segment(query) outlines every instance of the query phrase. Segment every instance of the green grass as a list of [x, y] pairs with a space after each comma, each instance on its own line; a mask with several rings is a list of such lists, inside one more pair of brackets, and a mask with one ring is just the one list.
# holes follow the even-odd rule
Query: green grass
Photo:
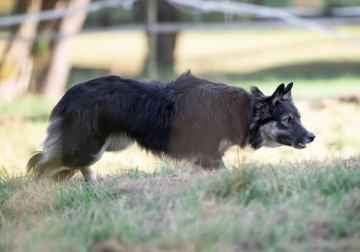
[[42, 120], [46, 120], [51, 110], [55, 105], [56, 101], [47, 100], [41, 97], [35, 97], [30, 96], [24, 98], [18, 99], [14, 101], [0, 104], [0, 122], [5, 119], [12, 118], [24, 118], [28, 119], [32, 121]]
[[269, 78], [265, 81], [261, 80], [256, 81], [252, 80], [247, 80], [235, 81], [233, 85], [242, 87], [248, 90], [250, 86], [256, 86], [267, 95], [271, 95], [279, 84], [284, 83], [286, 84], [292, 82], [294, 83], [294, 87], [292, 91], [293, 97], [305, 99], [317, 100], [318, 101], [325, 98], [337, 98], [341, 96], [355, 94], [360, 94], [360, 78], [355, 76], [343, 76], [330, 79], [317, 79], [289, 78], [281, 78], [277, 77]]
[[117, 251], [302, 251], [360, 251], [360, 243], [357, 238], [360, 231], [360, 161], [358, 157], [347, 160], [335, 160], [322, 164], [310, 162], [289, 163], [285, 165], [264, 165], [250, 164], [236, 169], [231, 173], [196, 173], [191, 175], [188, 170], [179, 170], [168, 166], [163, 172], [147, 173], [136, 170], [118, 173], [110, 177], [102, 177], [98, 184], [88, 185], [76, 178], [68, 182], [57, 184], [50, 182], [37, 183], [24, 177], [10, 177], [3, 176], [0, 180], [1, 222], [0, 251], [9, 251], [104, 251], [107, 246], [119, 247]]

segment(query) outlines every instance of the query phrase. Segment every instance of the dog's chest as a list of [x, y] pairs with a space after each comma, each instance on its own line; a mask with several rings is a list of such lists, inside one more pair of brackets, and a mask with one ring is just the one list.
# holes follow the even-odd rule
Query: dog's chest
[[228, 139], [224, 139], [222, 140], [221, 140], [219, 144], [219, 148], [218, 148], [220, 153], [223, 153], [232, 146], [235, 144], [230, 140]]

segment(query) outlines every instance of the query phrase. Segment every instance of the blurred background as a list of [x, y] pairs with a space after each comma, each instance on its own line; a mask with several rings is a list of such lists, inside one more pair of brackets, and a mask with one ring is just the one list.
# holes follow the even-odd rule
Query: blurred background
[[[0, 172], [23, 172], [30, 153], [41, 149], [41, 143], [45, 138], [48, 116], [53, 107], [66, 90], [75, 84], [106, 75], [116, 75], [137, 79], [159, 79], [167, 83], [189, 69], [195, 74], [212, 80], [247, 89], [251, 86], [257, 86], [269, 96], [280, 83], [294, 82], [293, 95], [305, 126], [317, 135], [316, 141], [301, 151], [283, 147], [277, 149], [243, 150], [234, 147], [226, 154], [225, 161], [228, 166], [238, 166], [245, 162], [277, 163], [310, 160], [321, 162], [330, 158], [347, 158], [360, 153], [360, 0], [352, 0], [178, 0], [0, 0], [0, 167]], [[107, 173], [122, 169], [137, 168], [150, 171], [164, 165], [161, 161], [141, 151], [135, 146], [120, 154], [107, 154], [94, 167], [98, 172]]]

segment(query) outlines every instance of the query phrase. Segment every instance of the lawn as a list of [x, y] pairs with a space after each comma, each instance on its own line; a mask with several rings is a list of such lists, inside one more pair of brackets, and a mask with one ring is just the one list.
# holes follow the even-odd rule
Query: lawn
[[111, 176], [102, 176], [98, 184], [88, 185], [83, 180], [76, 178], [64, 183], [36, 182], [23, 177], [2, 176], [0, 180], [0, 218], [1, 222], [0, 251], [94, 251], [98, 252], [111, 251], [115, 252], [130, 251], [301, 251], [359, 251], [360, 213], [360, 158], [352, 158], [347, 160], [334, 159], [323, 163], [308, 161], [278, 165], [261, 165], [250, 163], [236, 168], [230, 173], [195, 172], [183, 165], [177, 166], [163, 166], [161, 170], [145, 173], [138, 170], [123, 171]]
[[[322, 35], [307, 30], [297, 29], [265, 30], [245, 30], [193, 31], [187, 31], [179, 33], [175, 50], [175, 73], [179, 74], [189, 69], [198, 74], [220, 73], [249, 74], [260, 70], [286, 66], [296, 66], [306, 64], [310, 62], [321, 63], [338, 63], [337, 69], [348, 70], [341, 64], [359, 64], [360, 60], [359, 44]], [[72, 59], [73, 66], [80, 68], [104, 69], [118, 75], [127, 76], [138, 75], [142, 72], [148, 51], [145, 33], [138, 31], [113, 31], [99, 33], [81, 34], [76, 37], [76, 45]], [[355, 26], [340, 26], [335, 29], [352, 36], [360, 37], [360, 27]], [[0, 45], [0, 57], [5, 48], [6, 40], [1, 40]], [[322, 70], [317, 67], [311, 67], [310, 72]], [[300, 76], [306, 77], [308, 73], [303, 71]], [[332, 70], [328, 69], [327, 73], [331, 74]], [[303, 68], [299, 70], [308, 70]]]
[[[99, 183], [87, 185], [79, 175], [63, 184], [49, 181], [35, 182], [24, 173], [27, 160], [32, 152], [39, 150], [46, 134], [47, 119], [55, 103], [32, 95], [0, 106], [0, 251], [114, 251], [191, 251], [344, 251], [351, 252], [360, 251], [360, 137], [360, 104], [339, 101], [340, 96], [360, 94], [360, 51], [358, 45], [311, 34], [306, 30], [262, 32], [247, 32], [181, 33], [176, 51], [176, 75], [190, 67], [196, 74], [231, 85], [243, 87], [257, 86], [269, 96], [281, 82], [294, 82], [293, 95], [304, 125], [317, 135], [315, 141], [302, 151], [286, 147], [258, 150], [231, 148], [223, 159], [232, 172], [204, 172], [186, 163], [160, 160], [134, 146], [121, 153], [107, 153], [93, 167], [99, 176]], [[111, 72], [127, 76], [140, 74], [146, 53], [145, 38], [142, 33], [107, 33], [100, 36], [93, 34], [79, 36], [73, 62], [76, 67], [95, 67], [98, 71], [73, 70], [68, 86]], [[359, 30], [341, 27], [343, 31], [359, 35]], [[159, 78], [167, 80], [174, 78], [173, 74], [161, 74]]]

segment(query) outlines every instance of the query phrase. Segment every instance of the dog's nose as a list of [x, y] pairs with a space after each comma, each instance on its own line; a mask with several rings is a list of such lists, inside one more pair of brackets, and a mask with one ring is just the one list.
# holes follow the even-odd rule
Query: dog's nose
[[315, 135], [314, 134], [310, 132], [307, 137], [311, 143], [315, 138]]

